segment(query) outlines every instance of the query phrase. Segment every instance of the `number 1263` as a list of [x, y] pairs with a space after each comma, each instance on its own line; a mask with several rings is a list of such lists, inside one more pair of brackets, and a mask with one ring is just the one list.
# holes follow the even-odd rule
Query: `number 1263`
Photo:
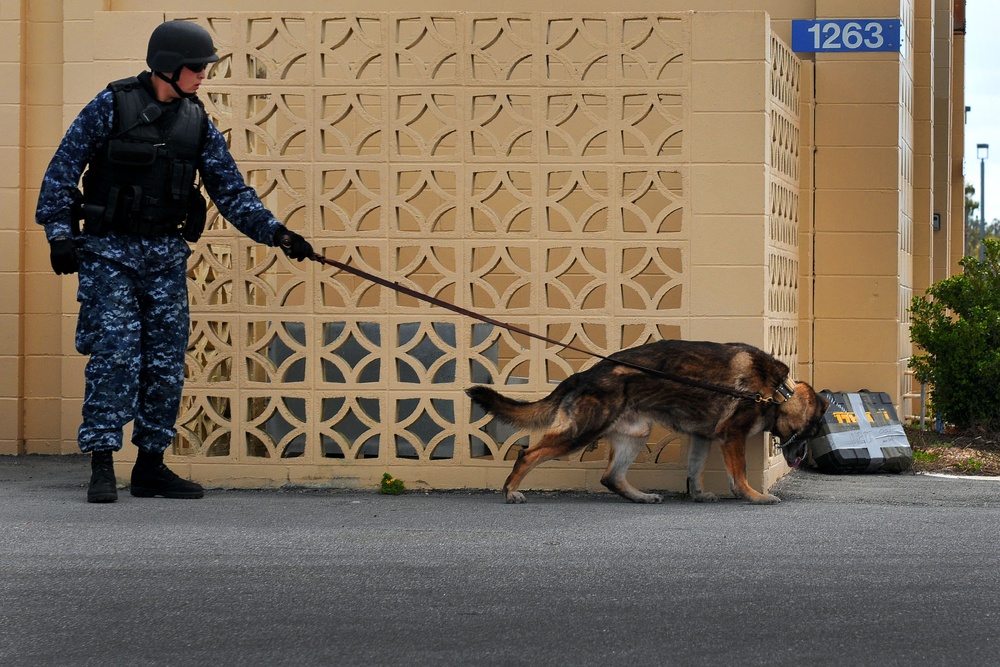
[[903, 31], [899, 20], [856, 19], [850, 20], [793, 21], [793, 50], [797, 52], [854, 52], [877, 51], [899, 51], [903, 40]]

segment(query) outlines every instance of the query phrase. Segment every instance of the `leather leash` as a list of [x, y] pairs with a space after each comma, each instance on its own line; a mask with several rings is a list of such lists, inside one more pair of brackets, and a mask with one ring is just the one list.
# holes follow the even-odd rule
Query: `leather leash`
[[[627, 367], [680, 384], [718, 393], [729, 395], [739, 399], [760, 403], [779, 403], [772, 397], [764, 397], [760, 393], [745, 391], [675, 375], [664, 371], [639, 365], [622, 359], [613, 359], [607, 356], [571, 345], [500, 321], [383, 278], [348, 264], [315, 253], [311, 256], [312, 260], [352, 274], [403, 294], [473, 319], [560, 347]], [[790, 394], [782, 385], [775, 393], [780, 393], [786, 401]]]

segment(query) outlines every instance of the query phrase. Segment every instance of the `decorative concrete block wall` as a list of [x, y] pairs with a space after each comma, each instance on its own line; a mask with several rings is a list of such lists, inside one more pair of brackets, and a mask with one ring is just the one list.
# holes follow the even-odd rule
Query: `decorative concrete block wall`
[[[200, 94], [247, 176], [276, 215], [329, 256], [499, 320], [603, 354], [663, 337], [749, 341], [770, 350], [795, 367], [797, 358], [797, 244], [800, 62], [770, 30], [765, 13], [312, 13], [178, 15], [211, 29], [222, 56]], [[434, 486], [497, 487], [529, 435], [501, 427], [471, 407], [462, 389], [484, 382], [523, 398], [539, 397], [594, 359], [482, 324], [313, 263], [294, 263], [247, 240], [215, 215], [191, 262], [192, 333], [187, 385], [176, 452], [199, 479], [223, 483], [370, 483], [388, 469], [401, 478]], [[658, 432], [635, 468], [645, 485], [682, 490], [686, 441], [674, 433]], [[540, 469], [529, 481], [538, 486], [595, 486], [607, 456], [602, 447]], [[774, 450], [758, 439], [754, 455], [758, 487], [774, 463]], [[714, 460], [709, 482], [726, 489], [721, 460]], [[125, 25], [127, 14], [106, 17]]]
[[[226, 133], [248, 180], [283, 222], [309, 236], [327, 255], [545, 335], [604, 353], [660, 337], [748, 341], [785, 359], [799, 378], [840, 391], [865, 387], [888, 391], [904, 414], [912, 413], [906, 306], [911, 295], [956, 269], [962, 246], [962, 122], [963, 39], [951, 0], [845, 3], [838, 0], [626, 0], [612, 9], [590, 0], [569, 7], [510, 0], [499, 13], [489, 6], [447, 0], [411, 7], [396, 3], [296, 1], [278, 7], [268, 0], [175, 0], [165, 15], [142, 0], [0, 3], [0, 70], [13, 82], [0, 97], [0, 152], [8, 158], [0, 182], [1, 236], [14, 249], [0, 261], [0, 408], [0, 453], [75, 453], [85, 359], [74, 351], [76, 280], [51, 274], [44, 234], [32, 220], [40, 179], [65, 127], [105, 83], [141, 71], [148, 34], [167, 17], [199, 21], [213, 32], [223, 57], [201, 92], [212, 117]], [[519, 397], [536, 397], [593, 360], [462, 318], [315, 264], [297, 264], [242, 237], [214, 216], [190, 263], [192, 324], [188, 385], [172, 464], [204, 481], [222, 484], [373, 484], [386, 468], [417, 485], [498, 487], [527, 434], [509, 432], [472, 412], [461, 390], [472, 382], [490, 382]], [[909, 40], [903, 54], [793, 54], [789, 50], [792, 19], [858, 17], [903, 18]], [[654, 434], [632, 477], [646, 487], [682, 489], [686, 441], [666, 432]], [[597, 488], [605, 452], [601, 449], [544, 466], [528, 480], [537, 486]], [[751, 446], [751, 482], [765, 488], [786, 469], [762, 437]], [[720, 458], [711, 458], [708, 485], [727, 488]]]

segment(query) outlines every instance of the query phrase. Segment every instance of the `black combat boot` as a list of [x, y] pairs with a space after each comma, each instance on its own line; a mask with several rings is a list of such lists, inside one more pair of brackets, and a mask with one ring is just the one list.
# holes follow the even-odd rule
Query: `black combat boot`
[[117, 500], [116, 478], [113, 467], [113, 450], [108, 450], [92, 451], [92, 458], [91, 462], [92, 474], [86, 500], [91, 503], [111, 503]]
[[149, 497], [162, 496], [166, 498], [191, 499], [203, 498], [204, 489], [198, 484], [181, 478], [174, 473], [163, 463], [163, 452], [155, 453], [139, 448], [137, 459], [132, 471], [130, 493], [136, 497]]

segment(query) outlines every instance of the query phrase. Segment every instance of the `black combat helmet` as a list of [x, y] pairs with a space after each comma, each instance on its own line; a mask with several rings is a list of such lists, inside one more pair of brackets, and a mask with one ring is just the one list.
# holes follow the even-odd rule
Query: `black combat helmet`
[[184, 65], [191, 65], [212, 63], [219, 60], [210, 33], [200, 25], [185, 20], [172, 20], [161, 24], [152, 32], [148, 44], [146, 62], [152, 72], [175, 72]]

